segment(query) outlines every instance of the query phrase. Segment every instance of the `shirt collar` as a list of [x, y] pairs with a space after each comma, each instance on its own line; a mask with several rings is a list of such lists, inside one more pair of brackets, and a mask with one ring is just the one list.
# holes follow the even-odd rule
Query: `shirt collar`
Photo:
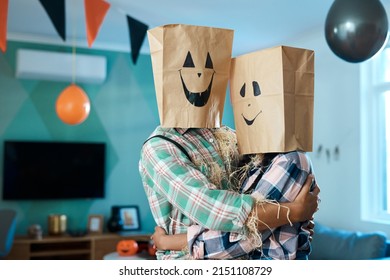
[[176, 128], [176, 131], [182, 135], [183, 135], [191, 128]]
[[[194, 128], [175, 128], [177, 132], [181, 134], [182, 135], [183, 135], [190, 130]], [[222, 128], [225, 126], [223, 125], [220, 127]]]

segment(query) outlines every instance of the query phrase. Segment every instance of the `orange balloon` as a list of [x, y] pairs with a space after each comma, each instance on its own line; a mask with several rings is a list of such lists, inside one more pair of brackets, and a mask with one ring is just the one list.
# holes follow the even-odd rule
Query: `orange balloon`
[[88, 97], [84, 90], [75, 84], [71, 84], [71, 85], [64, 89], [58, 97], [56, 103], [56, 112], [58, 116], [63, 122], [67, 124], [74, 125], [82, 123], [88, 116], [90, 111], [90, 102]]
[[130, 256], [135, 255], [138, 251], [138, 244], [135, 240], [129, 239], [124, 239], [126, 240], [122, 240], [117, 243], [117, 251], [120, 256]]

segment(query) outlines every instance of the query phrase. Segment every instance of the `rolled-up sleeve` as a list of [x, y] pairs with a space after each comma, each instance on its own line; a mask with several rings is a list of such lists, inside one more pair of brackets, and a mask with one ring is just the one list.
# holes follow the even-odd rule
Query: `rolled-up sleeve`
[[244, 235], [233, 233], [209, 230], [196, 225], [194, 225], [188, 228], [187, 236], [189, 252], [194, 259], [236, 259], [247, 255], [260, 246], [259, 242], [253, 238], [248, 238]]

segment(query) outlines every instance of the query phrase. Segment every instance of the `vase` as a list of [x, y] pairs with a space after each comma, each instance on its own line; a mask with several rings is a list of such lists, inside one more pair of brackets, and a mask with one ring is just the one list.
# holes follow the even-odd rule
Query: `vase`
[[120, 214], [119, 207], [115, 206], [112, 206], [111, 212], [111, 216], [109, 219], [107, 223], [107, 227], [110, 232], [115, 232], [119, 231], [123, 229], [123, 222], [120, 216]]

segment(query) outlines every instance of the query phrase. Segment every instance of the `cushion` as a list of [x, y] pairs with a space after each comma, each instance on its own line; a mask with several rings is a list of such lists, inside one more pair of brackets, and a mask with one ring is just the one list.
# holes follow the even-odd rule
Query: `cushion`
[[316, 221], [312, 244], [312, 251], [309, 257], [312, 260], [359, 260], [381, 258], [385, 256], [386, 246], [386, 235], [381, 232], [364, 233], [356, 231], [350, 231], [332, 228], [318, 223]]

